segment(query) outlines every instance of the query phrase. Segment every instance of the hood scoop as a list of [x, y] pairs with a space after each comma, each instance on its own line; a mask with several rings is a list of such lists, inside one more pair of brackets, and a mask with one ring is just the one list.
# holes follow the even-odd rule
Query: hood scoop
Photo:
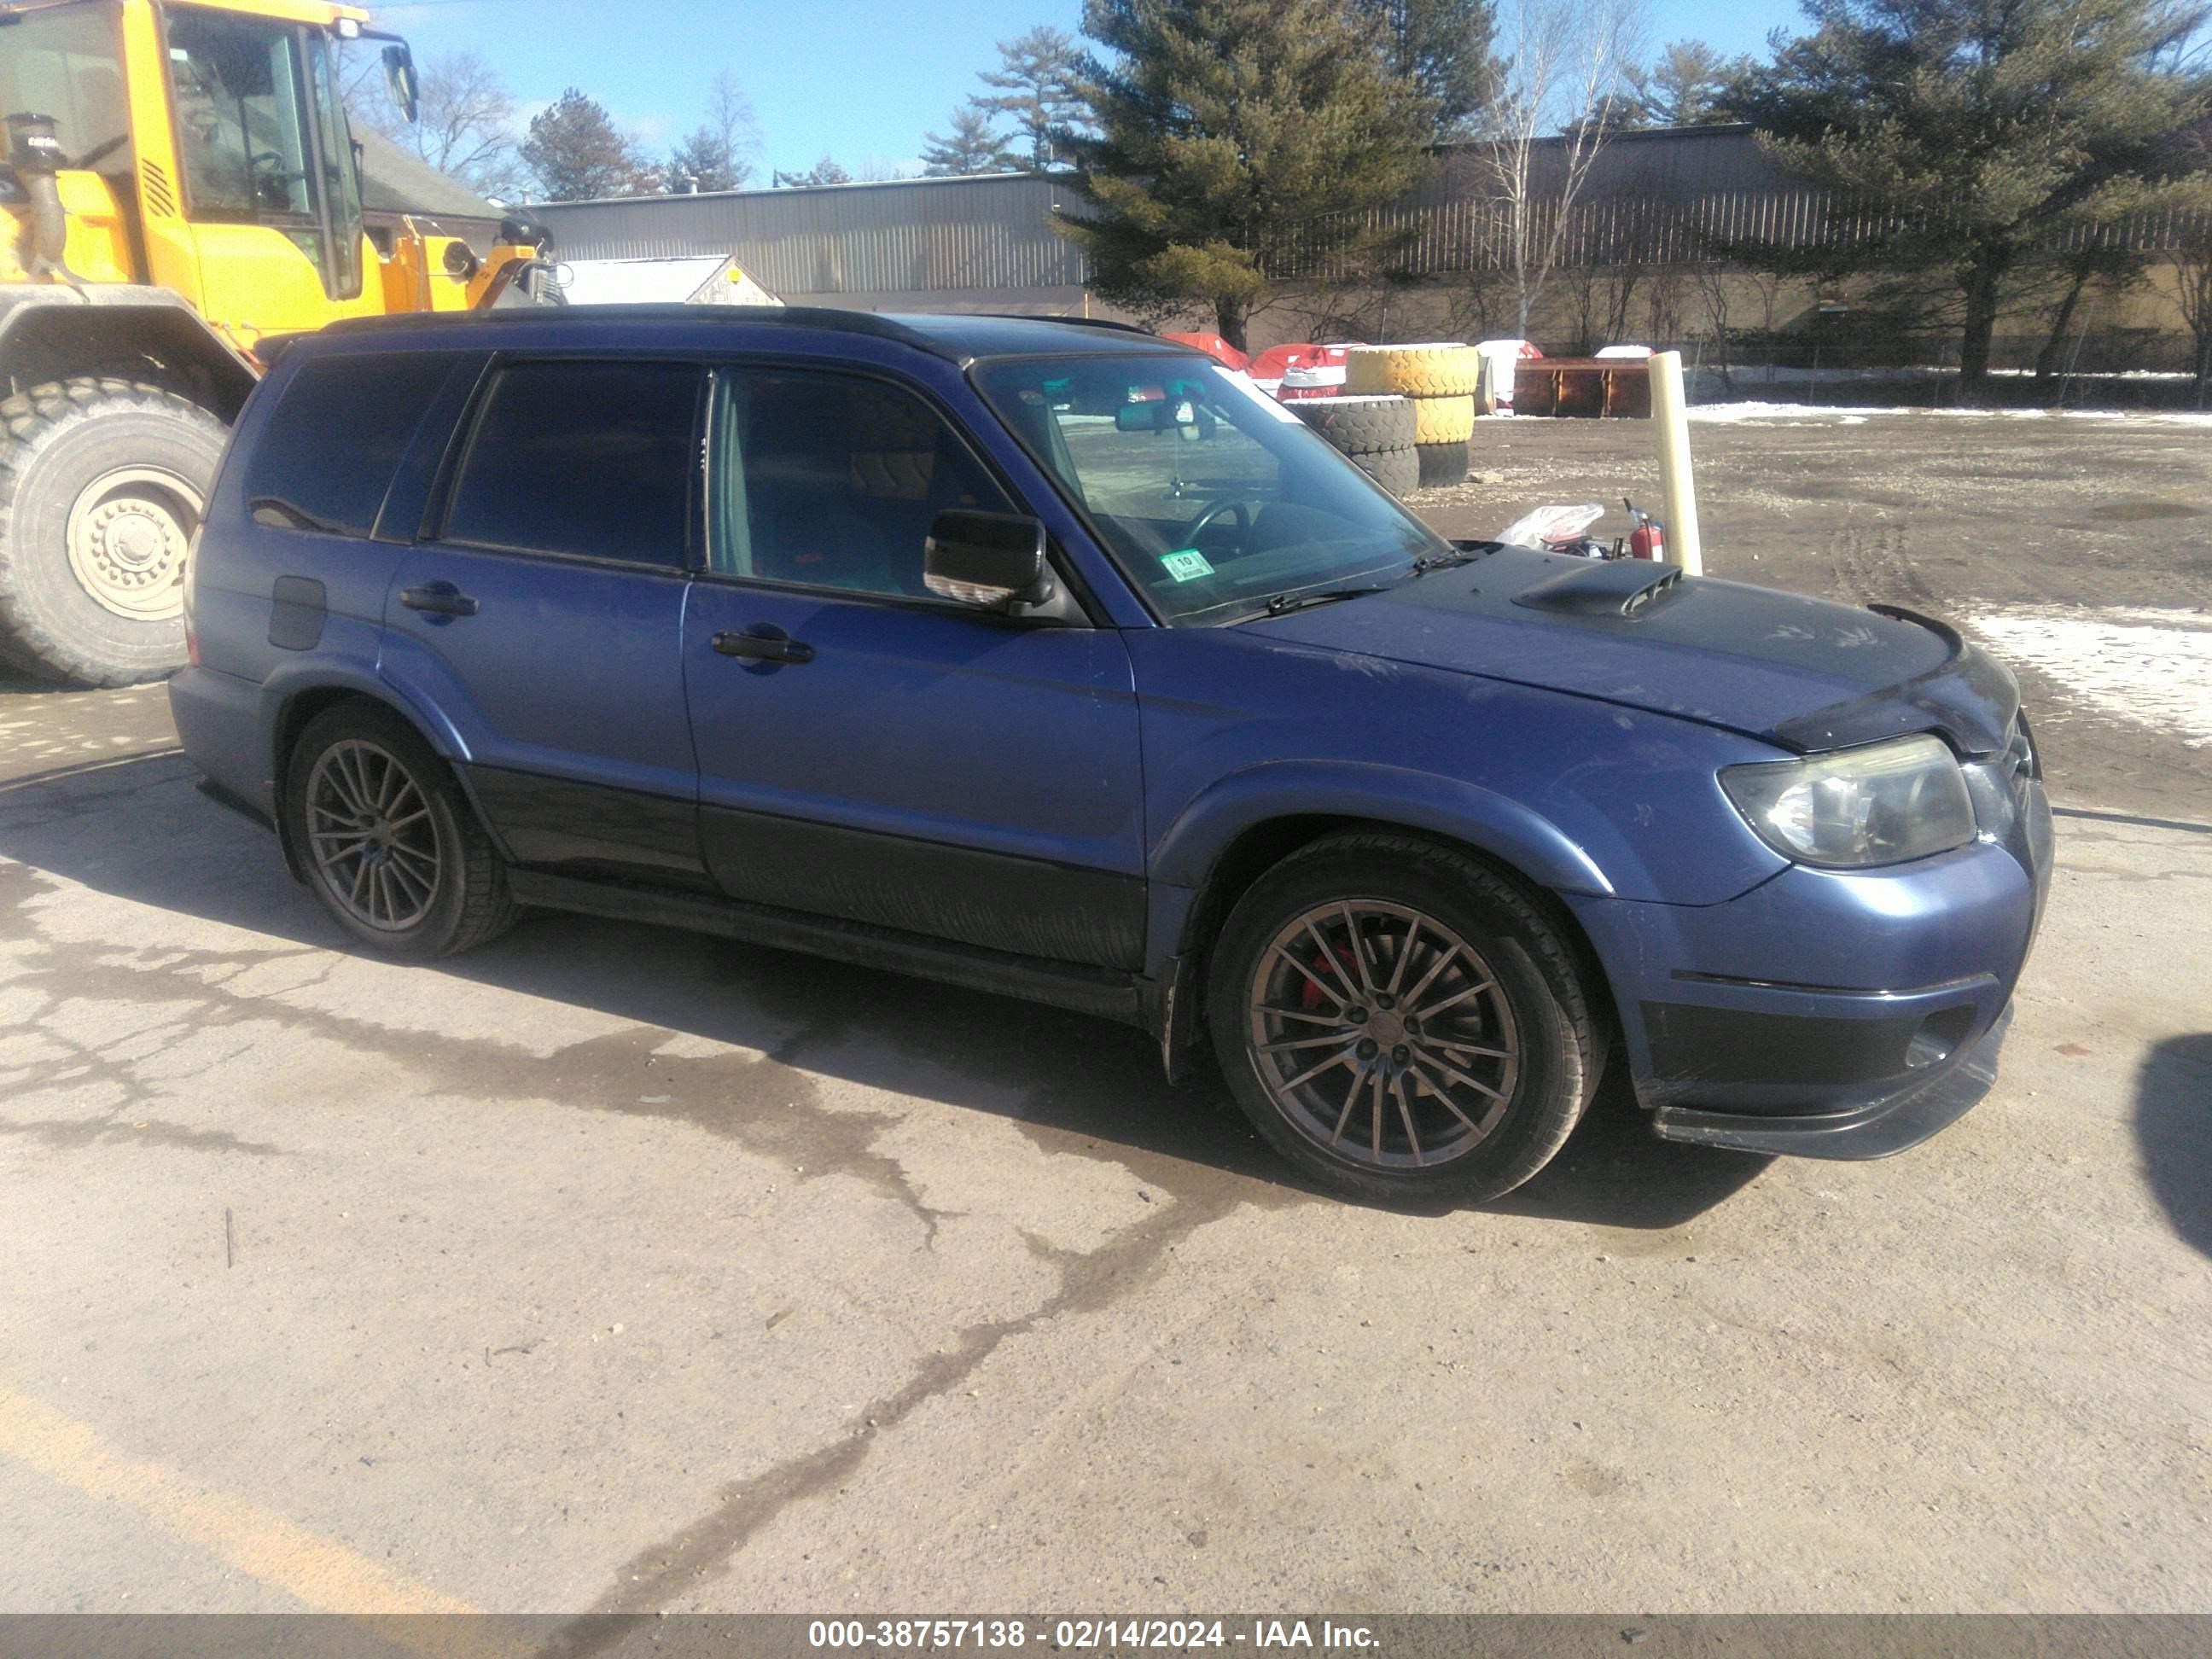
[[1634, 617], [1662, 603], [1678, 591], [1683, 572], [1678, 566], [1637, 560], [1577, 561], [1570, 569], [1532, 584], [1514, 596], [1512, 604], [1531, 609], [1568, 616]]

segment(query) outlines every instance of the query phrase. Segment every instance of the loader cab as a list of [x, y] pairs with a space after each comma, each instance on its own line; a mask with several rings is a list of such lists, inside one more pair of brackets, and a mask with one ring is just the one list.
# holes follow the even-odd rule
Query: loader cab
[[166, 68], [187, 216], [196, 224], [258, 226], [273, 229], [306, 257], [331, 301], [356, 298], [363, 289], [361, 185], [337, 81], [336, 38], [323, 27], [237, 11], [170, 4], [161, 9]]
[[[360, 172], [343, 101], [340, 52], [348, 48], [374, 67], [363, 13], [314, 0], [240, 0], [204, 4], [145, 0], [33, 0], [0, 7], [0, 112], [18, 130], [33, 117], [52, 121], [51, 165], [67, 216], [69, 273], [85, 283], [137, 283], [173, 289], [238, 349], [250, 353], [259, 338], [386, 308], [363, 230]], [[0, 188], [0, 206], [29, 207], [40, 185], [16, 155], [12, 189]]]

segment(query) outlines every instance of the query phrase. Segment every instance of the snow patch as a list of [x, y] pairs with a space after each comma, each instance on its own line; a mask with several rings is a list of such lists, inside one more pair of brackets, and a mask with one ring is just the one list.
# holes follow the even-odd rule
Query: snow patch
[[1691, 421], [1716, 423], [1756, 423], [1779, 420], [1814, 421], [1835, 424], [1863, 424], [1869, 417], [1884, 416], [1955, 419], [2058, 420], [2212, 428], [2212, 411], [2130, 410], [2054, 410], [2034, 409], [1929, 408], [1907, 406], [1837, 406], [1749, 400], [1692, 405], [1686, 412]]
[[1692, 405], [1686, 412], [1690, 420], [1706, 422], [1732, 423], [1782, 419], [1820, 421], [1838, 424], [1861, 424], [1869, 416], [1914, 413], [1909, 409], [1893, 407], [1847, 407], [1756, 401]]
[[2212, 611], [2137, 607], [2087, 610], [2027, 605], [1983, 612], [1970, 618], [1970, 626], [2003, 657], [2032, 665], [2057, 684], [2063, 700], [2157, 730], [2175, 732], [2190, 749], [2212, 747]]

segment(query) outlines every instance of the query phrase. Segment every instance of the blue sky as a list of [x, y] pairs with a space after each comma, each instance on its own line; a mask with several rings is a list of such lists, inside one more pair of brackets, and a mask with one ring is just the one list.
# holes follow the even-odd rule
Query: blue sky
[[[712, 76], [726, 67], [736, 75], [757, 109], [765, 144], [760, 183], [770, 167], [802, 170], [826, 152], [853, 169], [872, 158], [886, 166], [912, 166], [926, 131], [943, 131], [951, 110], [976, 87], [975, 70], [997, 62], [994, 45], [1042, 21], [1076, 32], [1081, 0], [968, 0], [928, 6], [883, 0], [425, 0], [384, 6], [368, 0], [379, 25], [406, 34], [421, 57], [471, 47], [494, 62], [527, 112], [574, 83], [606, 106], [623, 125], [658, 150], [697, 124]], [[1749, 0], [1723, 7], [1688, 0], [1651, 0], [1651, 41], [1697, 36], [1727, 52], [1759, 51], [1770, 27], [1796, 23], [1795, 0]]]

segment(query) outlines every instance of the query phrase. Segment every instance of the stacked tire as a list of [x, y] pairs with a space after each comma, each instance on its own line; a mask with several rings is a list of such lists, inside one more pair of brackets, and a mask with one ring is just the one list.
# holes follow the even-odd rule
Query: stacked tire
[[1400, 395], [1343, 396], [1287, 403], [1284, 405], [1393, 495], [1404, 496], [1419, 485], [1419, 459], [1416, 449], [1417, 415], [1413, 401]]
[[1481, 358], [1475, 348], [1455, 343], [1360, 347], [1349, 351], [1346, 362], [1346, 393], [1402, 396], [1414, 407], [1417, 482], [1422, 487], [1460, 483], [1468, 474], [1468, 445], [1474, 429], [1474, 395], [1480, 380]]

